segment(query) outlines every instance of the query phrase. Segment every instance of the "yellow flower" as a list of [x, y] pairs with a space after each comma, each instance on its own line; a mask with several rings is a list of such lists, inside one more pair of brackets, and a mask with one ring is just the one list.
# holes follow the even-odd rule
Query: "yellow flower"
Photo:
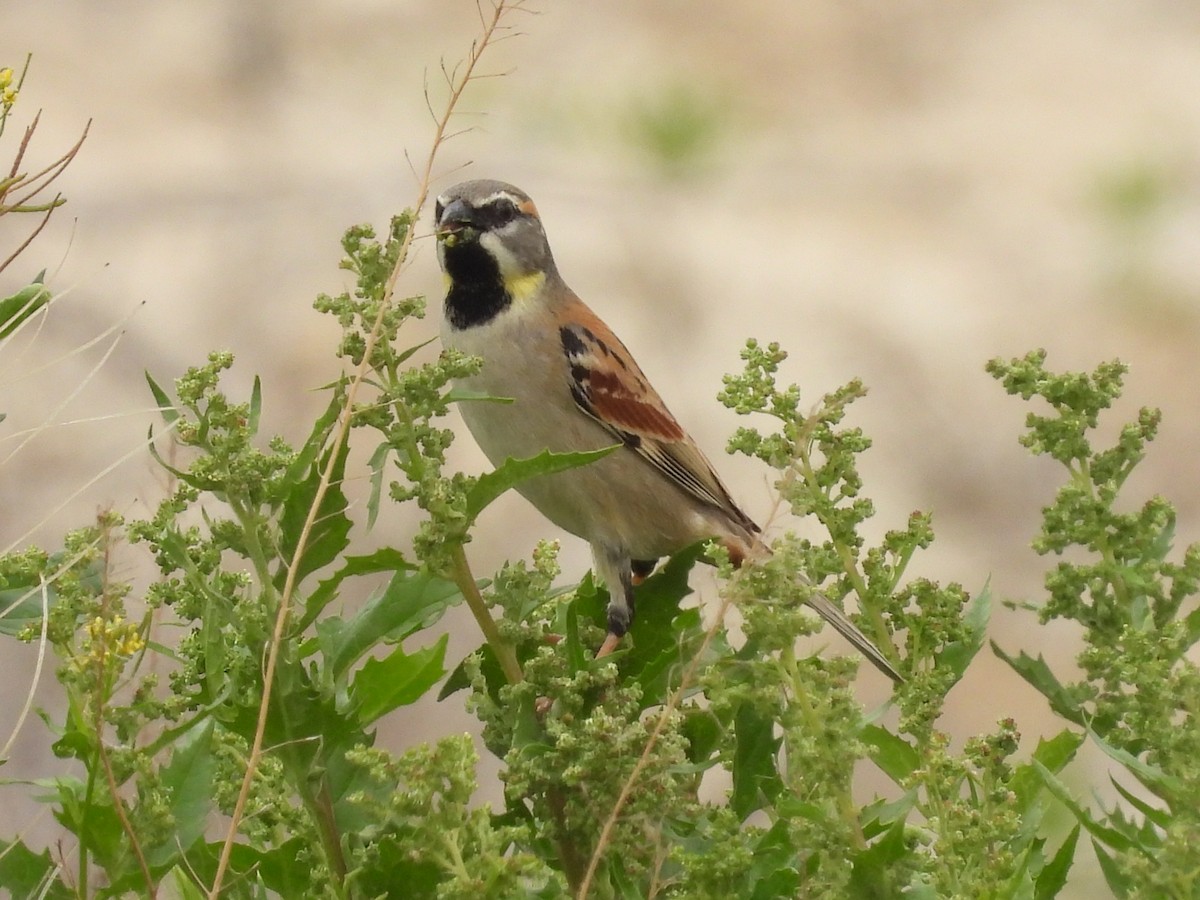
[[0, 89], [7, 89], [11, 83], [14, 74], [12, 68], [8, 67], [0, 68]]

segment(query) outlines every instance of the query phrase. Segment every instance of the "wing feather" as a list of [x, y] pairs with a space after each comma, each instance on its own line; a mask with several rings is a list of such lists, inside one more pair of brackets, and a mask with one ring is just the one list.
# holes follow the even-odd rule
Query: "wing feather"
[[753, 532], [759, 530], [737, 507], [707, 460], [667, 408], [624, 346], [581, 302], [568, 321], [560, 326], [561, 343], [568, 362], [571, 393], [580, 409], [594, 419], [690, 495], [728, 514]]

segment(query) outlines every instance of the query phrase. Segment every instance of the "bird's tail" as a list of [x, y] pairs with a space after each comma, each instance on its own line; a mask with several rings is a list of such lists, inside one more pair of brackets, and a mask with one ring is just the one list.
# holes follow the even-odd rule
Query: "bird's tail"
[[848, 618], [844, 612], [822, 595], [813, 593], [806, 601], [814, 610], [878, 669], [898, 684], [906, 681], [888, 659], [862, 631]]

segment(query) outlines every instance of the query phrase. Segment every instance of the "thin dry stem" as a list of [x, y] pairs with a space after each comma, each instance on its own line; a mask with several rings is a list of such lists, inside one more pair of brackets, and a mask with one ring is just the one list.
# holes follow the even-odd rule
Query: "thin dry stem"
[[39, 682], [44, 660], [47, 643], [48, 619], [48, 582], [43, 579], [40, 587], [41, 603], [41, 626], [38, 644], [38, 651], [32, 680], [21, 711], [10, 735], [3, 748], [0, 748], [0, 765], [7, 759], [10, 751], [31, 709]]
[[[41, 220], [34, 229], [0, 265], [0, 272], [4, 271], [38, 236], [48, 223], [59, 203], [53, 202], [45, 211]], [[55, 195], [57, 200], [62, 195]]]
[[[68, 151], [40, 171], [30, 175], [19, 175], [18, 171], [40, 119], [40, 110], [26, 129], [13, 161], [9, 176], [0, 192], [0, 215], [10, 212], [44, 212], [44, 216], [28, 237], [5, 259], [0, 264], [0, 272], [4, 271], [34, 240], [47, 224], [54, 211], [66, 201], [60, 194], [43, 207], [26, 207], [25, 204], [47, 188], [60, 176], [75, 158], [87, 137], [92, 121], [87, 122], [79, 139]], [[6, 195], [19, 186], [26, 188], [26, 193], [10, 205], [5, 203]]]
[[[41, 427], [35, 431], [22, 441], [0, 462], [0, 466], [5, 465], [45, 428], [49, 427], [51, 421], [56, 417], [88, 386], [115, 351], [123, 332], [116, 335], [106, 350], [86, 375], [47, 415]], [[81, 352], [87, 349], [97, 341], [102, 339], [103, 335], [77, 348], [74, 352]], [[111, 329], [106, 333], [111, 333]]]
[[[234, 807], [212, 886], [208, 894], [209, 900], [217, 900], [229, 865], [233, 847], [263, 751], [263, 742], [280, 648], [285, 634], [295, 587], [295, 576], [325, 495], [331, 483], [333, 470], [349, 432], [356, 396], [367, 375], [374, 348], [379, 339], [384, 315], [389, 307], [400, 274], [406, 268], [414, 231], [411, 226], [406, 231], [393, 269], [385, 285], [385, 299], [364, 347], [361, 362], [350, 383], [329, 456], [299, 538], [280, 597], [279, 606], [264, 671], [263, 691], [255, 734], [241, 787]], [[437, 122], [434, 136], [418, 186], [413, 218], [419, 216], [427, 201], [437, 152], [445, 139], [446, 129], [464, 89], [472, 79], [475, 66], [490, 42], [505, 12], [521, 5], [519, 0], [510, 5], [504, 0], [496, 0], [490, 21], [485, 22], [482, 35], [473, 43], [462, 76], [453, 86], [443, 114]]]

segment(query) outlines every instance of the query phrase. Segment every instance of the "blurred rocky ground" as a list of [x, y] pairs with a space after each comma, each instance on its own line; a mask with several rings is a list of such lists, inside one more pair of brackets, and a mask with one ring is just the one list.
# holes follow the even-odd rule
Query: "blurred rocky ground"
[[[1107, 423], [1107, 435], [1146, 403], [1164, 408], [1163, 433], [1129, 489], [1131, 500], [1162, 492], [1179, 506], [1179, 543], [1200, 539], [1200, 360], [1200, 7], [1161, 0], [1127, 3], [1018, 1], [953, 4], [928, 0], [554, 3], [546, 0], [484, 59], [488, 77], [467, 94], [459, 134], [440, 155], [439, 188], [467, 176], [509, 179], [535, 196], [567, 280], [616, 327], [673, 409], [714, 457], [738, 421], [713, 399], [747, 336], [778, 340], [793, 353], [785, 375], [803, 385], [808, 401], [858, 375], [871, 387], [852, 417], [876, 442], [862, 463], [880, 534], [918, 508], [934, 512], [938, 538], [914, 572], [1015, 599], [1037, 596], [1046, 563], [1027, 548], [1060, 474], [1015, 443], [1026, 409], [983, 374], [984, 361], [1045, 346], [1055, 368], [1086, 368], [1116, 356], [1132, 365], [1124, 403]], [[237, 353], [230, 390], [247, 393], [255, 373], [263, 377], [264, 429], [298, 442], [324, 398], [314, 389], [336, 377], [336, 325], [310, 308], [316, 292], [342, 290], [339, 236], [353, 222], [383, 223], [415, 197], [410, 158], [424, 159], [433, 131], [425, 96], [438, 108], [446, 94], [439, 68], [464, 56], [479, 21], [470, 0], [169, 4], [148, 1], [16, 0], [0, 12], [0, 66], [34, 60], [2, 149], [6, 163], [29, 116], [43, 110], [30, 160], [49, 162], [93, 122], [84, 148], [59, 185], [70, 201], [0, 283], [4, 296], [45, 268], [59, 300], [34, 338], [1, 353], [0, 546], [49, 545], [105, 507], [140, 516], [162, 496], [163, 479], [139, 444], [152, 420], [143, 371], [165, 383], [218, 347]], [[945, 727], [960, 739], [1015, 714], [1029, 743], [1058, 726], [1039, 697], [990, 657], [954, 691]], [[514, 496], [486, 515], [471, 550], [480, 573], [554, 532]], [[1069, 666], [1076, 635], [999, 606], [990, 632], [997, 641]], [[386, 721], [382, 738], [394, 746], [471, 724], [458, 699]], [[720, 467], [749, 512], [762, 518], [772, 505], [765, 473], [748, 460], [720, 459]], [[6, 641], [0, 659], [8, 689], [0, 700], [0, 722], [13, 722], [32, 670], [33, 650]], [[26, 724], [5, 776], [44, 772], [48, 735], [39, 721]], [[437, 297], [440, 281], [430, 240], [421, 240], [403, 290]], [[53, 839], [49, 814], [8, 788], [9, 819]], [[394, 509], [365, 543], [407, 540], [413, 519]], [[585, 547], [566, 538], [563, 577], [574, 581], [589, 563]], [[480, 640], [468, 619], [450, 623], [452, 655], [465, 653]], [[478, 472], [484, 463], [467, 438], [455, 448], [455, 463]], [[872, 674], [862, 676], [865, 700], [882, 701], [887, 687]], [[62, 705], [48, 676], [38, 700], [52, 710]], [[25, 225], [0, 224], [0, 246], [10, 247]], [[17, 452], [10, 434], [49, 424]], [[412, 330], [413, 342], [436, 334], [436, 314]]]

